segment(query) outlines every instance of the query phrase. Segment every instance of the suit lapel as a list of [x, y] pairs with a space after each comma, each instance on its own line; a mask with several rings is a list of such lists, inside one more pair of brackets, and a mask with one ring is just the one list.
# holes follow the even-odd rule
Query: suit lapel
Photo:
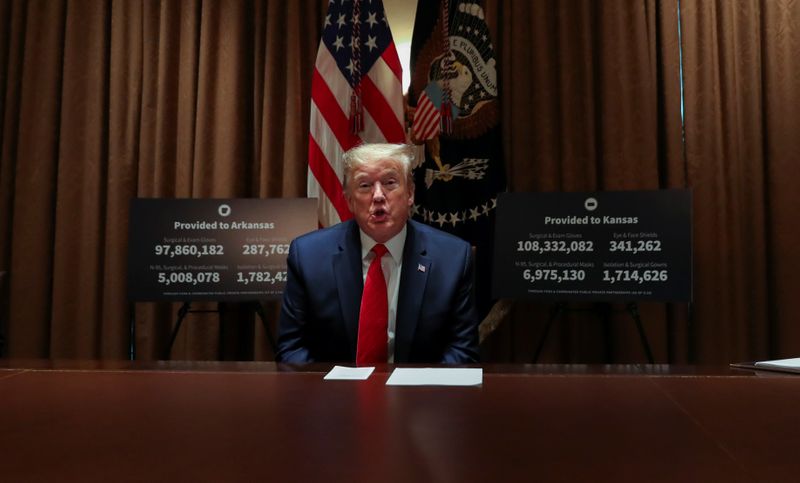
[[413, 222], [409, 221], [407, 225], [407, 236], [403, 256], [401, 277], [399, 289], [395, 337], [395, 363], [403, 363], [409, 360], [410, 350], [418, 322], [431, 262], [426, 250], [424, 235], [415, 228]]
[[352, 359], [355, 360], [357, 340], [359, 311], [361, 294], [363, 290], [363, 280], [361, 258], [361, 248], [357, 224], [351, 220], [348, 227], [344, 231], [338, 247], [339, 252], [334, 255], [333, 265], [342, 313], [342, 318], [348, 337]]

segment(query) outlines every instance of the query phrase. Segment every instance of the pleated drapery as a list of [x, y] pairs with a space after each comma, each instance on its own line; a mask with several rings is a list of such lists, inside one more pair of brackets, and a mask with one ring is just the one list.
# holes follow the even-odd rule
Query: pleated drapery
[[[327, 1], [43, 1], [1, 0], [0, 5], [0, 271], [8, 272], [7, 355], [22, 358], [122, 359], [128, 356], [130, 312], [125, 292], [128, 207], [132, 197], [304, 197], [310, 81]], [[638, 304], [657, 361], [714, 363], [800, 355], [799, 308], [792, 299], [800, 291], [799, 220], [800, 84], [800, 2], [785, 0], [634, 0], [616, 1], [564, 0], [489, 0], [484, 5], [499, 61], [504, 152], [511, 191], [573, 191], [690, 188], [694, 195], [694, 302], [690, 304]], [[617, 304], [575, 304], [551, 333], [542, 362], [605, 362], [645, 360], [632, 318]], [[222, 308], [226, 314], [193, 314], [182, 329], [172, 354], [177, 359], [272, 358], [261, 327], [234, 305], [203, 304], [195, 308]], [[553, 305], [518, 300], [509, 317], [483, 345], [484, 361], [528, 361]], [[138, 358], [162, 358], [178, 306], [150, 303], [135, 305]]]

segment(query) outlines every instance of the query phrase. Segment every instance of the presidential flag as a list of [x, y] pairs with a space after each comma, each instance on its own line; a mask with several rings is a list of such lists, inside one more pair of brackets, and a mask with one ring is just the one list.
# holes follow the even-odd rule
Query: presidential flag
[[402, 88], [402, 70], [381, 0], [331, 0], [327, 14], [313, 74], [309, 146], [308, 197], [318, 197], [318, 218], [321, 226], [329, 226], [352, 217], [345, 201], [341, 182], [343, 173], [342, 154], [351, 147], [366, 142], [405, 142]]
[[[478, 295], [489, 293], [488, 285], [494, 215], [498, 193], [506, 190], [506, 182], [501, 140], [500, 108], [496, 60], [483, 9], [478, 0], [427, 0], [418, 3], [411, 49], [411, 84], [408, 96], [409, 112], [413, 112], [411, 140], [425, 147], [425, 162], [415, 169], [416, 186], [414, 212], [417, 219], [466, 239], [477, 247], [477, 273]], [[490, 302], [479, 300], [484, 313]]]

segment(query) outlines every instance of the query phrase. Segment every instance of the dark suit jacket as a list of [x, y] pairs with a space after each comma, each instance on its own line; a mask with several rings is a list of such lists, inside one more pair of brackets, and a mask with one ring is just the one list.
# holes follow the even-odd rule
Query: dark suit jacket
[[[363, 283], [360, 239], [358, 225], [351, 220], [297, 238], [291, 244], [288, 257], [288, 280], [284, 294], [279, 324], [277, 361], [285, 362], [355, 362], [358, 321]], [[395, 336], [395, 363], [469, 363], [478, 361], [478, 318], [474, 303], [471, 249], [468, 243], [447, 233], [413, 221], [408, 221], [399, 289]]]

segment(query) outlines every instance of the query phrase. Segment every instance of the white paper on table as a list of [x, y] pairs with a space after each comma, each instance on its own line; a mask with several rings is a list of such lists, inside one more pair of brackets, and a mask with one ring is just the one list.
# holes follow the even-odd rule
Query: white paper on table
[[371, 375], [375, 368], [376, 367], [357, 367], [357, 368], [341, 366], [335, 366], [324, 376], [324, 380], [366, 380]]
[[434, 385], [453, 386], [474, 386], [482, 384], [482, 368], [396, 368], [392, 373], [385, 385], [414, 386]]
[[755, 362], [754, 365], [756, 367], [768, 367], [772, 368], [795, 369], [800, 369], [800, 358], [790, 358], [788, 359], [784, 359], [761, 361]]

